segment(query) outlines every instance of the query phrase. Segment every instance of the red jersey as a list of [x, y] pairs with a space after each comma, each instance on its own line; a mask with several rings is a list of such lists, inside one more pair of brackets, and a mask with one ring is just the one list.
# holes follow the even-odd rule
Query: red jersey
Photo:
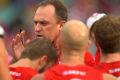
[[113, 75], [117, 77], [119, 77], [120, 75], [120, 61], [116, 61], [118, 62], [105, 63], [106, 62], [102, 63], [96, 67], [98, 70], [104, 73], [108, 73]]
[[100, 59], [101, 55], [100, 54], [100, 50], [98, 48], [95, 55], [95, 65], [96, 67], [99, 63], [100, 65]]
[[97, 66], [100, 62], [100, 54], [99, 50], [97, 50], [94, 58], [91, 53], [88, 51], [86, 51], [85, 56], [85, 64], [89, 66], [93, 67]]
[[85, 56], [85, 64], [89, 66], [94, 66], [95, 64], [94, 58], [93, 58], [92, 54], [88, 51], [86, 51]]
[[31, 80], [32, 77], [38, 73], [35, 69], [27, 67], [9, 67], [10, 71], [10, 73], [13, 79], [24, 80]]
[[73, 66], [72, 67], [60, 64], [56, 65], [50, 69], [45, 72], [44, 76], [44, 80], [102, 80], [102, 74], [98, 71], [88, 66], [83, 65]]

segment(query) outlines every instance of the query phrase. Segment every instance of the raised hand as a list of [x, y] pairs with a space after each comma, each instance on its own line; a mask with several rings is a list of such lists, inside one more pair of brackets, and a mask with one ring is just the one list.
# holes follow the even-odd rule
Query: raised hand
[[15, 58], [18, 59], [20, 58], [21, 54], [24, 49], [25, 44], [23, 40], [24, 40], [25, 32], [26, 31], [22, 31], [21, 33], [16, 35], [16, 36], [12, 41], [12, 47], [14, 54]]

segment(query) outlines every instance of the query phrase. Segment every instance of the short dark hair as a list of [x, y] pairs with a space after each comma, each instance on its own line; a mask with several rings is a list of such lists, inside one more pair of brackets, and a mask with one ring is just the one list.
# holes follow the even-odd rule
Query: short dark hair
[[21, 58], [29, 58], [31, 60], [35, 60], [45, 55], [48, 57], [48, 62], [52, 62], [50, 61], [56, 62], [58, 58], [58, 56], [56, 50], [51, 42], [46, 39], [47, 38], [44, 38], [40, 39], [42, 38], [39, 38], [32, 40], [25, 48], [22, 53], [21, 56]]
[[62, 20], [67, 21], [68, 17], [67, 9], [65, 5], [59, 0], [43, 0], [43, 1], [39, 3], [39, 8], [41, 6], [45, 6], [49, 5], [49, 4], [54, 6], [55, 10], [56, 16], [58, 20]]
[[103, 53], [107, 54], [110, 53], [120, 52], [120, 22], [118, 18], [114, 16], [106, 15], [108, 16], [105, 16], [99, 20], [94, 23], [93, 26], [94, 27], [93, 32], [95, 36], [95, 38]]

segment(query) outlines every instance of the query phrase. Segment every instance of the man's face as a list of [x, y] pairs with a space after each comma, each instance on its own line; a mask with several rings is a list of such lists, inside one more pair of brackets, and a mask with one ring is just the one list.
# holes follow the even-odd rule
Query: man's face
[[35, 35], [38, 37], [47, 37], [49, 40], [54, 41], [54, 40], [59, 34], [59, 32], [61, 25], [60, 21], [59, 23], [55, 15], [55, 9], [52, 5], [48, 5], [46, 6], [40, 6], [37, 10], [34, 17], [34, 23]]

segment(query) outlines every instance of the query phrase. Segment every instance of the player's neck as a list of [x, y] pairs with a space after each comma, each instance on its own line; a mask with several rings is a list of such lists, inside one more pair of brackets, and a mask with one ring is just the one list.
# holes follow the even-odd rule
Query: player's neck
[[[62, 64], [64, 64], [70, 66], [83, 65], [84, 63], [84, 54], [82, 52], [81, 54], [79, 53], [73, 52], [69, 54], [65, 53], [62, 53], [61, 65]], [[72, 55], [71, 56], [71, 54], [72, 54]]]
[[113, 62], [120, 61], [120, 53], [113, 53], [111, 54], [103, 55], [102, 58], [102, 62]]
[[53, 42], [53, 43], [55, 47], [55, 48], [59, 49], [60, 45], [59, 47], [59, 33], [55, 38]]
[[34, 64], [31, 60], [27, 59], [21, 59], [15, 63], [9, 66], [12, 67], [28, 67], [36, 69], [34, 68], [36, 68]]

